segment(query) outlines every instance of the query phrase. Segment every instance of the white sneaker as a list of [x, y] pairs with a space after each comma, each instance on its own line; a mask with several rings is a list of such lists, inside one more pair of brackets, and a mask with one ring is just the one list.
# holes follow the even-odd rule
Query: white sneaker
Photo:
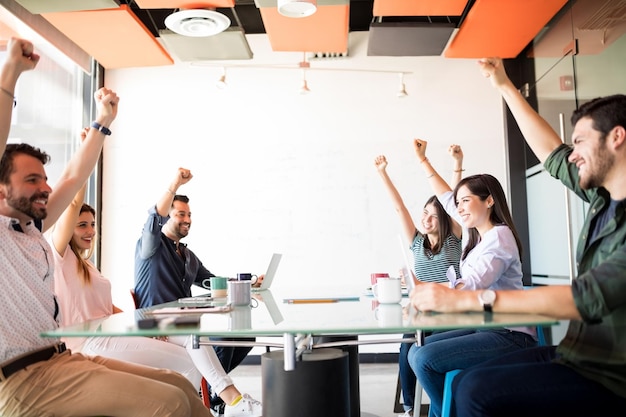
[[413, 410], [408, 410], [404, 412], [406, 413], [400, 414], [399, 413], [398, 417], [413, 417]]
[[237, 404], [233, 405], [226, 405], [224, 412], [224, 417], [246, 417], [251, 416], [258, 417], [262, 417], [262, 407], [261, 402], [257, 401], [247, 394], [243, 394], [241, 400]]

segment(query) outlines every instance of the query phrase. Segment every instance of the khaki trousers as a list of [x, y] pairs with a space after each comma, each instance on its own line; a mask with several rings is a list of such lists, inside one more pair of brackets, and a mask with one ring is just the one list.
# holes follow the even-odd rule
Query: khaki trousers
[[92, 357], [68, 351], [60, 354], [55, 354], [50, 360], [37, 363], [12, 375], [5, 381], [0, 383], [0, 415], [15, 417], [105, 416], [110, 417], [136, 417], [161, 416], [184, 417], [212, 417], [209, 409], [204, 406], [197, 391], [189, 381], [181, 375], [172, 371], [147, 367], [97, 356]]

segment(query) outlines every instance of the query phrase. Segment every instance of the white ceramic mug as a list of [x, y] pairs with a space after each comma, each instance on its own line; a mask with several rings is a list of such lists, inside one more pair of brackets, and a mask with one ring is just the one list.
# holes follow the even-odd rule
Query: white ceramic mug
[[376, 284], [372, 286], [373, 295], [378, 302], [382, 304], [394, 303], [398, 303], [402, 300], [401, 284], [401, 280], [398, 278], [379, 279]]
[[377, 320], [380, 327], [398, 327], [402, 326], [402, 306], [398, 303], [391, 303], [389, 304], [382, 304], [378, 305], [374, 312], [375, 319]]
[[234, 306], [250, 306], [251, 302], [251, 281], [247, 280], [242, 281], [228, 281], [228, 303]]

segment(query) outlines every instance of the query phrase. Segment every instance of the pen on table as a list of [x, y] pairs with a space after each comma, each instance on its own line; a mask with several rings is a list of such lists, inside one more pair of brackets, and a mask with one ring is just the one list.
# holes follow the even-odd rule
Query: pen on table
[[317, 303], [334, 303], [339, 301], [336, 299], [287, 299], [283, 301], [286, 303], [293, 304]]

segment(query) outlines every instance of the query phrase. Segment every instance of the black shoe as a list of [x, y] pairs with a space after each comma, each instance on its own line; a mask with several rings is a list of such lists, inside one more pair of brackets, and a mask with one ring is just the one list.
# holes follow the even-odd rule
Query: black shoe
[[214, 412], [215, 416], [223, 416], [224, 414], [225, 408], [225, 404], [222, 402], [216, 404], [212, 402], [211, 403], [211, 410]]

